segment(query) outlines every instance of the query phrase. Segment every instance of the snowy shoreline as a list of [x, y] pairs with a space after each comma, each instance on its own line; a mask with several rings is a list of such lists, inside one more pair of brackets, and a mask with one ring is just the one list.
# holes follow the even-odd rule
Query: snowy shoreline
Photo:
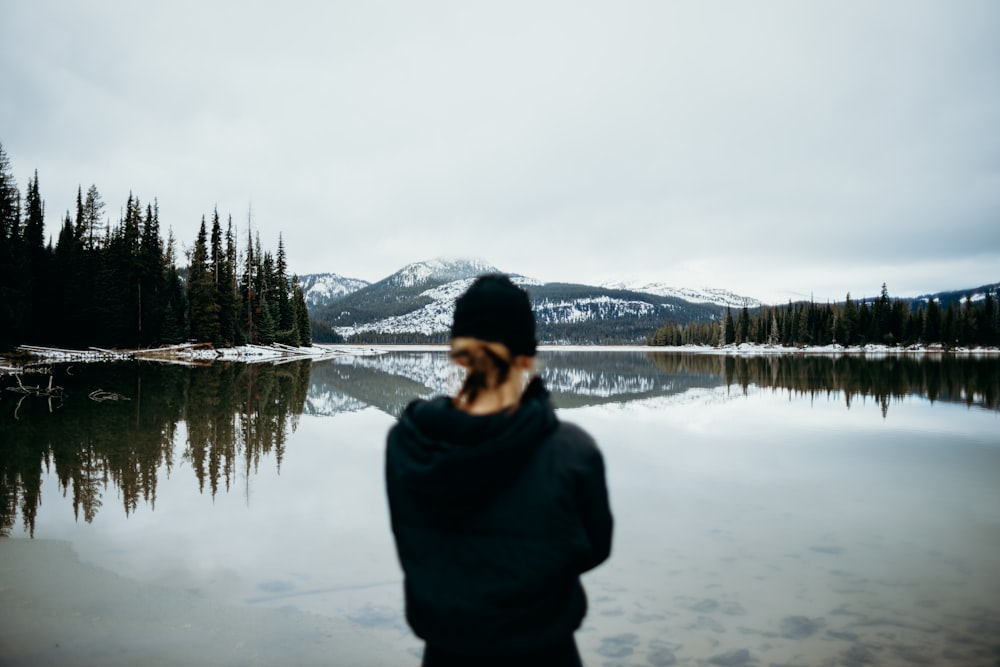
[[[78, 350], [24, 346], [17, 347], [20, 358], [0, 357], [0, 374], [19, 373], [23, 367], [40, 363], [122, 361], [139, 360], [198, 365], [216, 361], [281, 363], [304, 359], [320, 360], [340, 356], [369, 356], [397, 352], [444, 352], [449, 348], [443, 344], [314, 344], [310, 347], [294, 347], [276, 344], [271, 346], [251, 345], [217, 349], [207, 345], [182, 345], [159, 348], [121, 350], [94, 348]], [[897, 347], [874, 345], [845, 347], [840, 345], [793, 347], [744, 343], [719, 347], [700, 345], [674, 346], [541, 344], [538, 352], [628, 352], [704, 354], [742, 356], [775, 355], [878, 356], [911, 355], [1000, 356], [1000, 348], [966, 347], [946, 348], [942, 345]]]

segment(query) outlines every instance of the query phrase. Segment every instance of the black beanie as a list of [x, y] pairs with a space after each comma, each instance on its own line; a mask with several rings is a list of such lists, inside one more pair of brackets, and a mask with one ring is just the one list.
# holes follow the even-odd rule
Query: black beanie
[[535, 356], [537, 346], [535, 335], [535, 322], [530, 300], [526, 291], [517, 286], [505, 274], [486, 274], [477, 278], [465, 293], [456, 300], [451, 338], [468, 337], [504, 344], [513, 355]]

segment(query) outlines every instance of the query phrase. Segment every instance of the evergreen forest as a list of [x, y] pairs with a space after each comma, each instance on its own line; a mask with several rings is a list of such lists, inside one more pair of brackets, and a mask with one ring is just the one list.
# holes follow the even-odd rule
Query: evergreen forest
[[657, 346], [706, 345], [720, 346], [749, 343], [795, 347], [832, 345], [855, 346], [878, 344], [891, 346], [938, 345], [948, 348], [964, 346], [1000, 347], [1000, 324], [997, 295], [987, 289], [983, 300], [973, 301], [971, 295], [944, 307], [935, 299], [916, 301], [890, 297], [884, 283], [879, 298], [854, 302], [848, 293], [844, 302], [837, 304], [805, 302], [751, 309], [741, 308], [735, 320], [729, 307], [721, 320], [710, 322], [692, 322], [684, 325], [669, 323], [656, 329], [647, 339], [648, 344]]
[[26, 344], [75, 348], [139, 348], [194, 341], [220, 346], [281, 343], [298, 347], [312, 344], [309, 316], [298, 278], [289, 274], [283, 241], [279, 235], [277, 254], [261, 248], [260, 238], [247, 233], [244, 247], [239, 249], [231, 215], [224, 230], [217, 209], [207, 223], [205, 216], [183, 267], [177, 265], [177, 243], [171, 231], [162, 235], [157, 202], [144, 204], [131, 193], [119, 221], [113, 225], [105, 215], [105, 204], [96, 186], [77, 192], [75, 216], [68, 211], [60, 222], [56, 241], [46, 240], [44, 208], [37, 169], [21, 195], [9, 159], [0, 144], [0, 351]]

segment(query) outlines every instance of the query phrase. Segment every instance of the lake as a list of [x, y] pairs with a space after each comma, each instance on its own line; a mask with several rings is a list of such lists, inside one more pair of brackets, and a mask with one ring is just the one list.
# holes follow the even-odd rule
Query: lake
[[[604, 452], [616, 530], [611, 559], [584, 577], [591, 608], [577, 638], [586, 665], [612, 667], [640, 665], [737, 666], [999, 665], [1000, 652], [1000, 357], [940, 355], [803, 355], [731, 356], [696, 352], [542, 351], [538, 360], [561, 417], [592, 432]], [[0, 658], [2, 664], [173, 664], [418, 665], [422, 643], [409, 632], [402, 613], [401, 577], [389, 529], [382, 474], [384, 435], [409, 399], [453, 390], [460, 378], [442, 351], [400, 351], [278, 364], [169, 365], [124, 363], [38, 365], [20, 381], [26, 386], [62, 388], [51, 398], [23, 394], [13, 378], [0, 378], [0, 531]]]

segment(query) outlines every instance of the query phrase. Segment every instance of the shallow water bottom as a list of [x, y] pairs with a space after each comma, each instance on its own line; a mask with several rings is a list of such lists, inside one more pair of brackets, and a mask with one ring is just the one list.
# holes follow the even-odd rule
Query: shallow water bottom
[[[692, 665], [799, 667], [944, 665], [993, 667], [1000, 659], [1000, 617], [989, 591], [970, 589], [968, 568], [987, 564], [958, 563], [941, 554], [926, 554], [927, 572], [896, 572], [891, 566], [895, 546], [875, 543], [856, 557], [827, 544], [813, 544], [802, 555], [790, 549], [780, 561], [737, 547], [725, 532], [711, 532], [704, 546], [715, 543], [715, 556], [693, 562], [677, 549], [664, 565], [649, 563], [626, 577], [647, 576], [648, 586], [622, 586], [617, 566], [585, 578], [591, 599], [590, 615], [577, 636], [585, 664], [613, 667]], [[68, 543], [56, 541], [0, 539], [0, 641], [5, 665], [346, 665], [369, 666], [419, 664], [420, 644], [413, 636], [382, 623], [337, 618], [288, 606], [275, 608], [220, 604], [191, 591], [137, 582], [80, 562]]]
[[59, 541], [0, 539], [0, 653], [6, 666], [91, 665], [331, 665], [396, 665], [399, 659], [398, 648], [348, 622], [291, 609], [267, 609], [217, 604], [193, 592], [137, 582], [80, 562], [68, 543]]

